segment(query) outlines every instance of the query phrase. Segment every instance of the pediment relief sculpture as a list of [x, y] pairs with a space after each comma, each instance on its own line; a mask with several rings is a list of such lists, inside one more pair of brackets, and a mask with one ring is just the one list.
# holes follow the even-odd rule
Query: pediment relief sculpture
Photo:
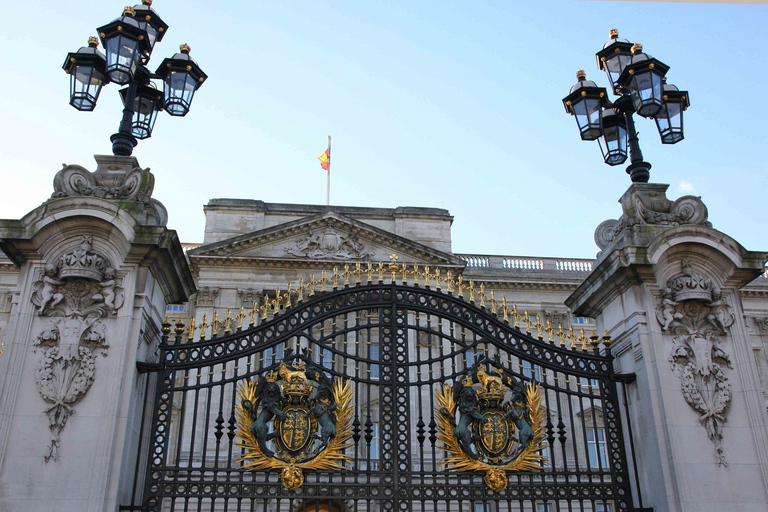
[[49, 419], [51, 438], [44, 460], [58, 461], [59, 453], [60, 435], [70, 415], [74, 414], [73, 405], [87, 393], [94, 381], [96, 353], [106, 356], [108, 347], [106, 329], [103, 319], [116, 315], [124, 301], [124, 291], [117, 283], [115, 271], [107, 257], [94, 251], [91, 236], [83, 236], [78, 248], [63, 255], [54, 263], [46, 264], [41, 279], [34, 283], [31, 301], [36, 306], [37, 316], [46, 318], [45, 326], [32, 343], [36, 351], [42, 353], [36, 375], [36, 385], [41, 397], [50, 405], [45, 411]]
[[285, 249], [288, 254], [299, 257], [313, 259], [361, 260], [374, 254], [366, 249], [364, 245], [355, 235], [342, 232], [329, 225], [321, 230], [309, 230], [304, 238], [294, 243]]
[[724, 348], [723, 339], [736, 318], [731, 307], [727, 304], [718, 285], [710, 279], [693, 272], [688, 262], [683, 260], [681, 272], [668, 279], [666, 288], [661, 290], [661, 300], [656, 312], [657, 321], [661, 324], [662, 331], [674, 336], [669, 358], [672, 368], [679, 376], [683, 395], [687, 403], [700, 414], [699, 421], [706, 429], [708, 436], [715, 446], [715, 457], [718, 465], [728, 466], [722, 446], [723, 428], [727, 420], [726, 413], [732, 401], [732, 389], [725, 370], [732, 368], [731, 358]]

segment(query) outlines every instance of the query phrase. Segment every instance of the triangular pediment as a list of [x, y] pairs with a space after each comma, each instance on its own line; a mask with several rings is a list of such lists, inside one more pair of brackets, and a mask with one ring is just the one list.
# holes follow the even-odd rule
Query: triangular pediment
[[399, 263], [430, 265], [449, 267], [465, 267], [465, 262], [454, 255], [406, 238], [335, 212], [326, 212], [198, 247], [188, 252], [190, 259], [197, 264], [204, 264], [207, 259], [228, 259], [233, 261], [262, 260], [275, 260], [312, 265], [319, 263], [345, 263], [389, 261], [390, 254], [397, 254]]

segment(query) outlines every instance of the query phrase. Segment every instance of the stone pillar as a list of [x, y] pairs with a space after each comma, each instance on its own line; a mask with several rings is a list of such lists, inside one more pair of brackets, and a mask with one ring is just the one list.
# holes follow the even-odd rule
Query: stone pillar
[[707, 218], [707, 209], [698, 197], [686, 196], [672, 202], [665, 197], [667, 185], [636, 183], [620, 199], [624, 213], [620, 219], [607, 221], [598, 226], [595, 239], [602, 250], [591, 274], [566, 302], [576, 315], [596, 318], [599, 329], [607, 329], [613, 338], [616, 372], [636, 375], [636, 381], [628, 385], [628, 406], [643, 504], [659, 512], [720, 512], [724, 510], [763, 512], [768, 509], [768, 431], [760, 381], [745, 322], [740, 289], [763, 272], [767, 253], [750, 252], [726, 235], [713, 229]]
[[147, 375], [137, 373], [137, 361], [154, 361], [166, 304], [185, 301], [196, 288], [176, 233], [166, 228], [167, 214], [164, 207], [151, 197], [154, 177], [132, 157], [97, 156], [97, 171], [92, 173], [77, 165], [67, 165], [55, 176], [53, 197], [19, 220], [0, 221], [0, 247], [20, 269], [10, 320], [4, 336], [5, 350], [0, 360], [0, 509], [4, 512], [111, 512], [130, 502], [142, 414], [147, 396]]

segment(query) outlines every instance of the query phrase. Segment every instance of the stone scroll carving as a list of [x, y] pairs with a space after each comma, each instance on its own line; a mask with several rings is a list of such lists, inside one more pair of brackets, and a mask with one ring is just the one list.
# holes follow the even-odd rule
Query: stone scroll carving
[[683, 260], [681, 272], [667, 280], [667, 288], [662, 289], [662, 299], [655, 313], [663, 331], [674, 336], [669, 358], [673, 370], [679, 376], [683, 395], [687, 403], [700, 414], [699, 421], [704, 427], [715, 448], [715, 458], [718, 465], [728, 466], [722, 446], [723, 428], [727, 420], [726, 414], [732, 400], [732, 389], [725, 372], [732, 367], [731, 359], [724, 347], [723, 340], [735, 318], [732, 308], [726, 303], [718, 286], [711, 280], [692, 272], [688, 262]]
[[621, 201], [623, 215], [617, 220], [607, 220], [600, 224], [595, 231], [594, 238], [597, 245], [602, 250], [612, 243], [618, 233], [627, 228], [638, 225], [676, 226], [681, 225], [701, 225], [711, 227], [711, 223], [707, 221], [708, 215], [707, 209], [700, 197], [688, 195], [681, 197], [674, 201], [670, 201], [665, 194], [667, 185], [651, 184], [634, 184], [630, 190], [622, 196]]
[[42, 398], [49, 404], [45, 411], [48, 417], [51, 439], [44, 457], [45, 462], [59, 460], [60, 435], [68, 419], [74, 412], [74, 404], [84, 397], [94, 382], [96, 357], [100, 353], [105, 357], [109, 346], [106, 337], [106, 326], [102, 320], [115, 315], [124, 302], [124, 291], [117, 283], [116, 276], [109, 259], [93, 250], [91, 237], [83, 236], [79, 248], [65, 254], [55, 263], [46, 265], [41, 279], [34, 283], [32, 297], [38, 316], [46, 318], [44, 328], [32, 342], [41, 357], [36, 374], [36, 386]]
[[340, 232], [328, 225], [323, 231], [309, 231], [303, 240], [295, 243], [292, 247], [285, 248], [287, 253], [299, 257], [313, 259], [334, 259], [338, 260], [363, 259], [374, 254], [366, 250], [363, 244], [353, 235]]
[[105, 169], [99, 168], [94, 174], [81, 166], [63, 164], [62, 168], [54, 177], [54, 191], [50, 199], [86, 196], [109, 200], [132, 201], [131, 205], [126, 207], [130, 212], [140, 223], [148, 225], [166, 225], [168, 218], [167, 209], [156, 199], [151, 198], [154, 186], [154, 178], [149, 168], [113, 165]]

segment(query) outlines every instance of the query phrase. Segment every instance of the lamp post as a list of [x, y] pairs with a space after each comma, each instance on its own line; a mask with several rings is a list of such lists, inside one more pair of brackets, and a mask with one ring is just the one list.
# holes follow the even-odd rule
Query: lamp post
[[614, 29], [609, 32], [611, 38], [596, 55], [598, 68], [606, 72], [613, 92], [618, 98], [611, 103], [607, 98], [607, 90], [586, 79], [586, 73], [581, 69], [577, 74], [578, 81], [563, 100], [566, 112], [575, 117], [583, 140], [598, 140], [605, 163], [609, 165], [621, 165], [630, 157], [630, 164], [626, 170], [633, 182], [645, 183], [649, 181], [651, 164], [643, 160], [634, 123], [634, 114], [655, 120], [663, 144], [674, 144], [683, 140], [683, 112], [690, 104], [687, 92], [665, 83], [668, 66], [643, 52], [642, 45], [618, 38], [618, 31]]
[[[110, 82], [128, 86], [120, 90], [124, 108], [118, 132], [111, 136], [113, 155], [130, 156], [139, 139], [150, 138], [158, 111], [165, 110], [172, 116], [183, 116], [188, 113], [194, 93], [208, 77], [189, 55], [190, 49], [186, 44], [181, 45], [179, 53], [163, 61], [154, 74], [146, 68], [155, 43], [161, 41], [169, 27], [151, 7], [152, 0], [142, 0], [142, 4], [125, 8], [122, 16], [99, 28], [98, 33], [107, 55], [98, 50], [99, 38], [89, 37], [88, 45], [75, 52], [69, 52], [63, 68], [70, 76], [70, 105], [81, 111], [92, 111], [95, 107], [102, 87]], [[156, 89], [153, 79], [162, 80], [163, 91]]]

